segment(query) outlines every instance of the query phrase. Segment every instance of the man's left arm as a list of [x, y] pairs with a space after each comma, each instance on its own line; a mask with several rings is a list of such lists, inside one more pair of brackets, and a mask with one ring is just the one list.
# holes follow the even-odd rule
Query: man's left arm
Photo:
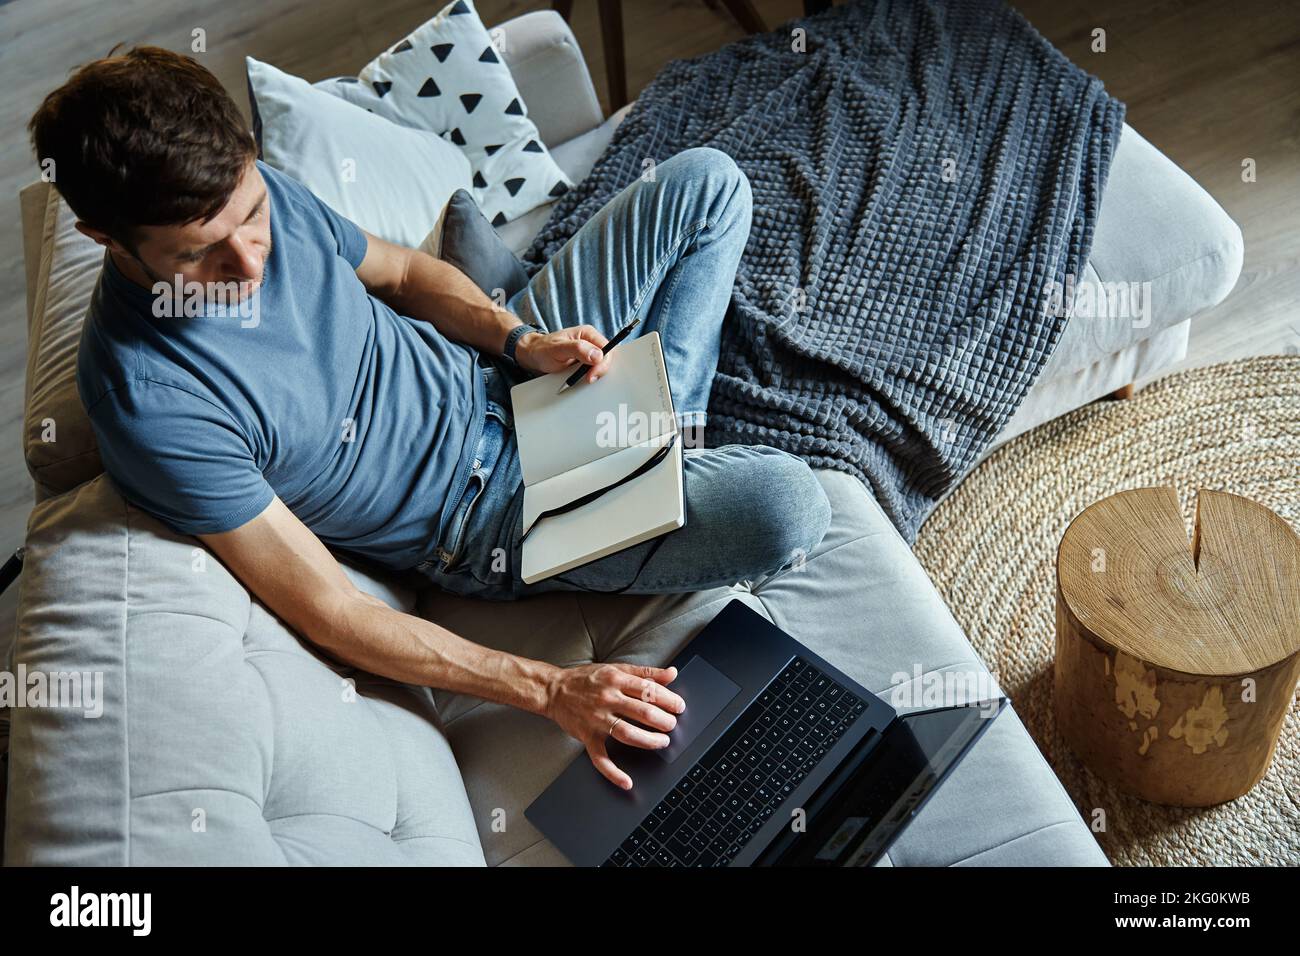
[[[460, 270], [425, 253], [390, 243], [366, 232], [367, 251], [356, 273], [369, 292], [399, 313], [434, 325], [442, 334], [492, 356], [501, 356], [508, 333], [522, 322], [512, 311], [499, 307]], [[607, 338], [592, 326], [576, 326], [549, 333], [533, 332], [523, 335], [516, 344], [516, 359], [525, 368], [542, 373], [558, 371], [579, 362], [595, 365], [587, 377], [591, 382], [605, 373], [608, 359], [600, 352]]]

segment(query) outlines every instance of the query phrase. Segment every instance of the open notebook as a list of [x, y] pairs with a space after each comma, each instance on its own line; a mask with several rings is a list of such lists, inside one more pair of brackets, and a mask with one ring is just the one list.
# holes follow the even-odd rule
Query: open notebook
[[[610, 351], [610, 370], [594, 384], [583, 381], [559, 394], [559, 388], [572, 372], [572, 368], [526, 381], [510, 389], [524, 485], [522, 581], [531, 584], [680, 527], [685, 523], [681, 444], [659, 334], [650, 332], [624, 341]], [[662, 460], [644, 473], [588, 503], [564, 513], [537, 517], [628, 477], [667, 446], [671, 446]]]

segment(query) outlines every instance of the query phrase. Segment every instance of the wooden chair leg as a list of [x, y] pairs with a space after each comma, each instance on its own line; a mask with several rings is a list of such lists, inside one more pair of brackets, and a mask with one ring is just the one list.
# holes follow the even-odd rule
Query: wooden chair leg
[[[628, 103], [625, 50], [623, 33], [621, 0], [599, 0], [598, 9], [604, 52], [610, 111], [614, 112]], [[750, 0], [719, 0], [746, 32], [751, 34], [765, 32], [767, 28]], [[552, 6], [567, 23], [570, 18], [573, 4], [571, 0], [553, 0]]]
[[621, 12], [621, 0], [599, 0], [599, 13], [603, 42], [609, 98], [609, 108], [612, 113], [628, 103], [623, 32]]
[[1135, 387], [1133, 383], [1130, 383], [1109, 394], [1108, 398], [1116, 400], [1127, 400], [1132, 398], [1135, 392]]
[[762, 33], [767, 30], [760, 16], [753, 6], [751, 0], [719, 0], [743, 29], [749, 34]]

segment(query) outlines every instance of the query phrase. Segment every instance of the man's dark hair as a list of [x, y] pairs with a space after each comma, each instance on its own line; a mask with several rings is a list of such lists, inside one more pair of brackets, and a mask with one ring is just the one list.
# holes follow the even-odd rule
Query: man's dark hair
[[53, 183], [79, 219], [133, 249], [135, 228], [144, 225], [167, 225], [210, 220], [225, 206], [257, 149], [236, 105], [213, 74], [190, 58], [158, 47], [143, 46], [85, 64], [62, 86], [48, 94], [27, 125], [39, 162], [53, 161]]

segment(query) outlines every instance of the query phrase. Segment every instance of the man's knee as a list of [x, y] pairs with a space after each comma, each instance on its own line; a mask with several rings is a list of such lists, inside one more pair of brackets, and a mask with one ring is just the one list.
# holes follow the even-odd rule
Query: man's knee
[[744, 174], [729, 154], [713, 147], [692, 147], [679, 152], [660, 165], [661, 170], [669, 170], [672, 175], [684, 175], [697, 180], [706, 180], [716, 182], [720, 185], [733, 184], [737, 181], [744, 178]]
[[659, 166], [659, 175], [667, 178], [660, 181], [672, 186], [681, 185], [705, 195], [710, 203], [710, 220], [715, 222], [725, 218], [742, 218], [747, 222], [751, 214], [752, 190], [747, 176], [727, 153], [711, 147], [694, 147], [676, 154]]
[[747, 519], [751, 522], [748, 538], [758, 544], [759, 554], [755, 555], [755, 564], [764, 572], [804, 560], [820, 542], [828, 530], [832, 516], [830, 503], [818, 479], [806, 462], [791, 455], [774, 451], [759, 459], [750, 478], [756, 504]]

